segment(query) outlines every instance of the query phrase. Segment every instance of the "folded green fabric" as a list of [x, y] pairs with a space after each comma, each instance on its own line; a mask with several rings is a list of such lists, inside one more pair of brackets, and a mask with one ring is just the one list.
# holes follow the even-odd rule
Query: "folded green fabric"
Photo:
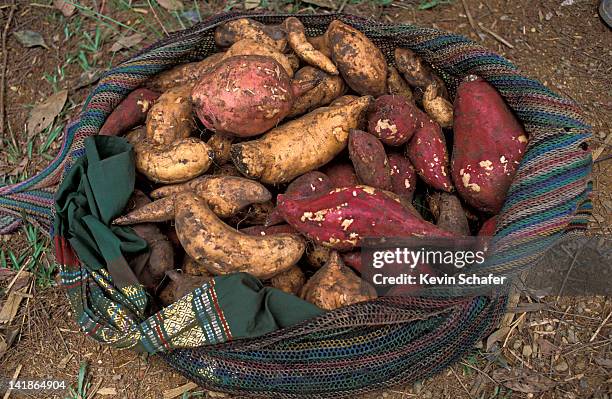
[[134, 189], [135, 178], [134, 155], [132, 147], [124, 138], [108, 136], [95, 136], [85, 139], [85, 155], [78, 159], [64, 178], [55, 196], [55, 204], [56, 216], [54, 226], [55, 233], [67, 239], [85, 267], [91, 270], [107, 269], [117, 287], [129, 286], [138, 283], [124, 256], [139, 254], [147, 249], [147, 243], [135, 234], [131, 228], [111, 225], [112, 220], [121, 214]]
[[126, 260], [147, 251], [147, 243], [137, 236], [131, 228], [111, 225], [112, 220], [121, 213], [134, 189], [135, 177], [134, 155], [132, 147], [125, 139], [111, 136], [93, 136], [85, 139], [85, 154], [77, 160], [63, 180], [56, 194], [54, 233], [56, 257], [61, 266], [62, 283], [66, 288], [78, 322], [85, 332], [98, 341], [122, 348], [130, 347], [152, 353], [224, 342], [232, 339], [256, 337], [300, 322], [320, 314], [323, 310], [294, 296], [273, 288], [265, 287], [253, 276], [243, 273], [215, 277], [173, 304], [148, 317], [146, 311], [150, 299]]

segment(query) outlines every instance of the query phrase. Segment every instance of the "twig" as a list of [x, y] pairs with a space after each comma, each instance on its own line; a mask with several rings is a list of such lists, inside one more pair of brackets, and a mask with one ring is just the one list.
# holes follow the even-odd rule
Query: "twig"
[[601, 324], [594, 333], [590, 339], [589, 342], [593, 342], [603, 327], [605, 325], [612, 315], [612, 311], [611, 311]]
[[[5, 120], [5, 114], [6, 116], [4, 100], [5, 90], [5, 85], [7, 62], [7, 52], [6, 43], [7, 37], [16, 7], [15, 0], [13, 0], [6, 24], [3, 30], [2, 35], [2, 62], [0, 74], [0, 130], [2, 133], [0, 136], [4, 136]], [[16, 147], [16, 143], [12, 144]]]
[[490, 35], [501, 43], [512, 49], [515, 47], [509, 42], [501, 36], [493, 31], [487, 28], [481, 23], [478, 23], [479, 26], [482, 30]]
[[[19, 376], [20, 372], [22, 368], [22, 364], [19, 364], [16, 369], [14, 373], [11, 381], [12, 383], [11, 385], [15, 383], [15, 382]], [[3, 397], [3, 399], [8, 399], [12, 390], [9, 385], [9, 387]]]
[[564, 289], [568, 279], [573, 269], [578, 257], [581, 254], [582, 250], [581, 248], [579, 251], [577, 251], [564, 278], [562, 285], [559, 290], [559, 292], [556, 298], [557, 303], [558, 302]]
[[455, 371], [453, 367], [450, 368], [455, 377], [467, 394], [470, 399], [474, 399], [465, 385], [458, 376]]
[[344, 0], [340, 6], [337, 10], [338, 13], [342, 13], [344, 9], [348, 2], [348, 0]]
[[169, 34], [159, 17], [154, 8], [152, 5], [150, 0], [147, 0], [147, 2], [154, 16], [154, 17], [161, 27], [166, 36]]
[[463, 7], [464, 9], [470, 25], [476, 34], [480, 36], [478, 30], [478, 29], [471, 14], [468, 6], [465, 0], [462, 0]]

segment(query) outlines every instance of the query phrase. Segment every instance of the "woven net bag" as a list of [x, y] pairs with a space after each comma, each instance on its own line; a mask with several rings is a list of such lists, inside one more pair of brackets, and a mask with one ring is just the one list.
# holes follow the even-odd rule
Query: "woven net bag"
[[[267, 397], [343, 397], [422, 379], [441, 371], [456, 361], [496, 327], [505, 310], [507, 295], [458, 298], [385, 297], [335, 310], [303, 323], [261, 337], [196, 348], [174, 350], [161, 355], [169, 365], [200, 385], [218, 391]], [[309, 35], [321, 35], [333, 19], [339, 19], [365, 33], [382, 51], [391, 64], [395, 47], [409, 48], [433, 66], [446, 82], [452, 94], [463, 77], [469, 74], [479, 75], [495, 86], [523, 124], [530, 137], [528, 149], [521, 163], [498, 221], [494, 242], [496, 250], [491, 256], [487, 272], [511, 274], [527, 269], [541, 257], [545, 250], [566, 234], [583, 231], [591, 208], [589, 199], [591, 188], [589, 179], [592, 161], [586, 142], [591, 134], [576, 105], [552, 92], [537, 81], [524, 76], [506, 59], [463, 37], [438, 30], [407, 25], [388, 25], [361, 18], [339, 14], [299, 15]], [[25, 219], [48, 229], [52, 220], [53, 192], [62, 175], [83, 152], [83, 138], [96, 134], [108, 115], [127, 94], [155, 74], [177, 64], [201, 59], [215, 51], [213, 33], [216, 26], [229, 20], [248, 16], [264, 23], [277, 24], [290, 15], [246, 14], [221, 14], [189, 29], [174, 34], [137, 54], [105, 74], [88, 99], [79, 117], [68, 126], [60, 152], [50, 166], [33, 178], [15, 185], [0, 187], [0, 232], [12, 232]]]

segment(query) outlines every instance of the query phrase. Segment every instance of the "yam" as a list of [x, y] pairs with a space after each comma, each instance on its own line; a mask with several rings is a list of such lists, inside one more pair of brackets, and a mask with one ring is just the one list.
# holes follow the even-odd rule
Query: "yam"
[[406, 147], [406, 155], [410, 160], [416, 171], [425, 183], [436, 189], [450, 192], [453, 188], [450, 175], [448, 153], [445, 138], [439, 125], [419, 110], [419, 125], [412, 138]]
[[390, 197], [382, 191], [366, 186], [356, 186], [336, 189], [327, 194], [315, 198], [299, 199], [285, 199], [282, 195], [278, 195], [278, 207], [285, 220], [299, 232], [310, 239], [321, 245], [338, 250], [349, 250], [360, 246], [362, 238], [426, 236], [449, 238], [455, 237], [454, 233], [447, 232], [415, 216], [400, 203]]
[[305, 248], [304, 240], [296, 234], [278, 234], [266, 236], [251, 236], [240, 232], [223, 223], [210, 209], [205, 200], [191, 192], [185, 192], [177, 195], [177, 202], [182, 205], [176, 211], [176, 230], [180, 240], [187, 254], [199, 263], [205, 262], [207, 267], [213, 265], [215, 269], [209, 271], [214, 274], [225, 274], [239, 272], [249, 273], [259, 278], [270, 278], [290, 268], [301, 258]]
[[270, 279], [270, 285], [273, 287], [290, 294], [297, 295], [300, 291], [305, 283], [306, 279], [304, 274], [298, 265], [293, 265], [288, 269], [278, 274]]
[[409, 141], [416, 131], [418, 124], [418, 117], [422, 112], [416, 108], [415, 104], [408, 102], [403, 96], [387, 95], [383, 95], [376, 99], [372, 112], [368, 116], [368, 132], [380, 139], [383, 143], [392, 146], [399, 146]]
[[221, 166], [227, 163], [231, 158], [230, 152], [232, 143], [233, 143], [234, 139], [232, 136], [225, 135], [221, 133], [214, 133], [207, 142], [213, 153], [213, 159], [216, 166]]
[[365, 185], [384, 190], [391, 191], [392, 187], [390, 166], [382, 143], [374, 136], [366, 132], [355, 129], [351, 129], [348, 142], [349, 155], [354, 167], [360, 182]]
[[307, 301], [325, 310], [330, 310], [360, 302], [375, 299], [377, 296], [375, 289], [367, 283], [359, 278], [353, 271], [344, 265], [338, 253], [333, 250], [327, 263], [312, 276], [304, 286], [301, 293], [301, 297]]
[[358, 96], [352, 95], [344, 95], [334, 100], [330, 103], [330, 106], [337, 106], [346, 105], [359, 98]]
[[160, 299], [165, 306], [170, 305], [190, 293], [197, 288], [201, 287], [210, 280], [210, 276], [194, 276], [181, 273], [175, 270], [172, 270], [167, 272], [168, 277], [170, 278], [170, 282], [162, 291], [159, 296]]
[[360, 31], [335, 19], [328, 27], [327, 34], [332, 54], [332, 60], [349, 86], [360, 95], [371, 95], [376, 97], [386, 93], [387, 63], [380, 49], [373, 43]]
[[388, 66], [387, 84], [388, 94], [403, 97], [407, 102], [413, 103], [414, 101], [412, 91], [406, 81], [402, 77], [398, 70], [392, 66]]
[[448, 231], [454, 232], [463, 236], [468, 236], [471, 234], [467, 218], [461, 202], [457, 196], [446, 192], [434, 192], [428, 199], [430, 209], [436, 221], [436, 226]]
[[245, 18], [241, 18], [232, 21], [228, 21], [221, 25], [215, 30], [214, 37], [215, 43], [220, 47], [228, 47], [237, 42], [244, 39], [250, 39], [277, 49], [282, 52], [286, 49], [287, 45], [286, 35], [283, 29], [280, 25], [267, 25], [251, 19]]
[[468, 204], [484, 212], [498, 213], [501, 209], [513, 178], [526, 149], [528, 139], [525, 131], [496, 89], [482, 79], [470, 77], [459, 85], [455, 102], [454, 143], [452, 157], [452, 177], [459, 194]]
[[371, 97], [362, 97], [346, 105], [321, 108], [271, 130], [260, 138], [256, 140], [234, 144], [231, 150], [233, 162], [243, 175], [270, 184], [287, 182], [302, 174], [320, 167], [330, 161], [347, 146], [349, 129], [360, 127], [363, 114], [371, 102]]
[[224, 54], [223, 60], [234, 56], [255, 55], [268, 57], [273, 59], [281, 65], [289, 77], [293, 77], [295, 71], [291, 62], [287, 56], [275, 48], [260, 42], [257, 42], [251, 39], [243, 39], [233, 44]]
[[338, 75], [338, 70], [332, 61], [324, 54], [315, 48], [307, 39], [304, 30], [304, 26], [298, 18], [294, 17], [289, 17], [284, 22], [284, 27], [287, 34], [287, 39], [289, 44], [298, 57], [307, 63], [320, 69], [331, 75]]
[[154, 144], [168, 145], [173, 143], [180, 139], [189, 137], [195, 126], [193, 118], [193, 105], [191, 101], [192, 85], [183, 85], [171, 89], [165, 92], [158, 98], [156, 103], [151, 108], [146, 119], [146, 130], [147, 138], [151, 140]]
[[390, 174], [392, 186], [392, 192], [405, 199], [411, 203], [416, 188], [417, 178], [416, 172], [409, 159], [400, 153], [389, 153], [388, 157], [390, 169]]
[[174, 219], [176, 210], [175, 201], [177, 195], [183, 192], [193, 192], [205, 200], [212, 211], [221, 217], [231, 217], [249, 205], [256, 203], [263, 203], [271, 200], [271, 194], [265, 187], [257, 182], [240, 177], [222, 176], [203, 176], [182, 184], [165, 186], [155, 190], [151, 194], [155, 201], [116, 219], [114, 223], [120, 225], [148, 222], [155, 222], [168, 221]]
[[256, 55], [227, 57], [203, 77], [193, 90], [192, 98], [197, 116], [207, 129], [220, 133], [242, 137], [247, 137], [261, 134], [272, 128], [288, 115], [295, 99], [316, 85], [317, 81], [309, 82], [293, 82], [279, 63], [272, 58]]
[[287, 117], [292, 117], [306, 113], [318, 108], [329, 104], [346, 91], [346, 87], [341, 77], [327, 74], [322, 71], [310, 66], [306, 66], [297, 71], [295, 80], [306, 81], [318, 80], [320, 82], [317, 85], [300, 96], [295, 100]]

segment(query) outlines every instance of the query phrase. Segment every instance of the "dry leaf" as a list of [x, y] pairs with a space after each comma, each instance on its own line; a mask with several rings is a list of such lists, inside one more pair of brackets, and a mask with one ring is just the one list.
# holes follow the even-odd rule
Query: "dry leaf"
[[519, 369], [515, 368], [511, 370], [503, 369], [494, 370], [491, 375], [493, 379], [501, 383], [506, 387], [515, 391], [526, 393], [537, 393], [547, 391], [558, 384], [554, 381], [541, 374], [532, 371], [528, 369]]
[[260, 0], [245, 0], [244, 3], [244, 8], [247, 10], [249, 10], [257, 8], [260, 4]]
[[23, 46], [28, 47], [32, 47], [41, 46], [48, 49], [48, 47], [45, 42], [41, 34], [37, 32], [29, 30], [22, 30], [13, 33], [15, 37]]
[[125, 48], [130, 48], [136, 45], [142, 41], [145, 37], [144, 34], [136, 33], [129, 36], [123, 37], [118, 40], [111, 46], [110, 51], [115, 52], [119, 51]]
[[157, 2], [160, 6], [169, 11], [175, 11], [182, 10], [184, 7], [183, 3], [179, 0], [157, 0]]
[[542, 355], [547, 356], [553, 355], [555, 353], [560, 349], [545, 338], [540, 338], [536, 341], [539, 347], [539, 351]]
[[53, 4], [56, 9], [60, 10], [62, 14], [66, 17], [69, 17], [73, 15], [76, 11], [76, 7], [74, 4], [70, 3], [65, 0], [53, 0]]
[[510, 330], [510, 327], [502, 327], [494, 332], [487, 338], [486, 345], [486, 351], [490, 351], [494, 344], [504, 339]]
[[37, 105], [31, 110], [27, 123], [27, 130], [30, 137], [39, 133], [52, 124], [53, 121], [63, 108], [66, 102], [68, 94], [67, 90], [63, 90], [51, 96], [45, 101]]

